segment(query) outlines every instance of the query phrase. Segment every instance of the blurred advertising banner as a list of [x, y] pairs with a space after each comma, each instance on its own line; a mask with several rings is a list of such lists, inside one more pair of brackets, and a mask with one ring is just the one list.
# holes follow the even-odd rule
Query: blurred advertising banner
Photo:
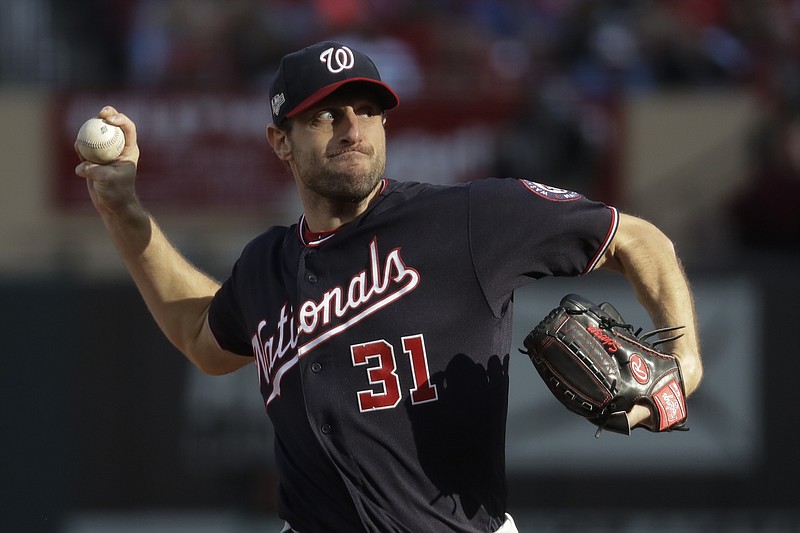
[[54, 100], [56, 163], [55, 204], [69, 210], [89, 207], [85, 183], [74, 176], [74, 167], [79, 161], [72, 147], [78, 130], [84, 121], [97, 114], [104, 105], [112, 105], [133, 119], [137, 126], [137, 136], [141, 152], [137, 184], [138, 194], [146, 204], [172, 208], [256, 208], [293, 185], [293, 179], [283, 168], [266, 141], [266, 125], [269, 120], [268, 102], [263, 94], [171, 93], [120, 92], [116, 93], [64, 93]]
[[[266, 127], [271, 118], [265, 93], [126, 92], [64, 92], [53, 99], [55, 127], [55, 166], [54, 203], [60, 209], [72, 211], [90, 208], [85, 183], [73, 175], [78, 159], [73, 148], [77, 132], [83, 122], [98, 113], [104, 105], [112, 105], [135, 120], [141, 153], [137, 186], [139, 197], [149, 206], [173, 209], [257, 210], [283, 202], [295, 193], [293, 179], [274, 154], [266, 139]], [[387, 176], [399, 179], [440, 183], [456, 182], [490, 175], [494, 168], [496, 130], [510, 112], [500, 104], [480, 106], [451, 106], [446, 109], [431, 109], [419, 102], [402, 106], [391, 114], [387, 128]]]

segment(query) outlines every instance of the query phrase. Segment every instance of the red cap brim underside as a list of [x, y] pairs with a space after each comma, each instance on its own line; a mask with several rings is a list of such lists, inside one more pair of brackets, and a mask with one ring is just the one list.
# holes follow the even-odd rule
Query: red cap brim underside
[[343, 86], [352, 83], [358, 83], [374, 85], [383, 90], [380, 99], [384, 109], [389, 109], [395, 107], [399, 104], [399, 98], [393, 90], [385, 83], [369, 78], [351, 78], [328, 85], [320, 89], [313, 93], [301, 102], [285, 115], [288, 117], [293, 117], [307, 110]]

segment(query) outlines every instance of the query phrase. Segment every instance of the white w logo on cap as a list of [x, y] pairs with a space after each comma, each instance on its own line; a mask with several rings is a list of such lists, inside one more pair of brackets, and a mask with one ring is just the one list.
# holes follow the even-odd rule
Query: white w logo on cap
[[346, 46], [342, 46], [341, 48], [334, 49], [333, 47], [326, 49], [320, 56], [320, 62], [326, 63], [328, 70], [334, 74], [341, 72], [344, 70], [353, 68], [354, 64], [354, 56], [352, 51]]

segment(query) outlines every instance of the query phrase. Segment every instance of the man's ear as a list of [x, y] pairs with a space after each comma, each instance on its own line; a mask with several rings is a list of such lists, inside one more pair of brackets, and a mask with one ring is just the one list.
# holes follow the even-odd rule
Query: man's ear
[[287, 132], [271, 123], [267, 127], [266, 135], [269, 143], [272, 147], [279, 159], [283, 161], [287, 161], [291, 159], [292, 150], [291, 141]]

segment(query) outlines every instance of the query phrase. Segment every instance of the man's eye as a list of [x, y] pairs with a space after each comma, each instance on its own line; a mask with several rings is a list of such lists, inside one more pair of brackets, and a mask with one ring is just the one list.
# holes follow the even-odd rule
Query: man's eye
[[316, 119], [319, 121], [333, 121], [335, 117], [334, 118], [334, 114], [330, 111], [322, 111], [317, 115]]

